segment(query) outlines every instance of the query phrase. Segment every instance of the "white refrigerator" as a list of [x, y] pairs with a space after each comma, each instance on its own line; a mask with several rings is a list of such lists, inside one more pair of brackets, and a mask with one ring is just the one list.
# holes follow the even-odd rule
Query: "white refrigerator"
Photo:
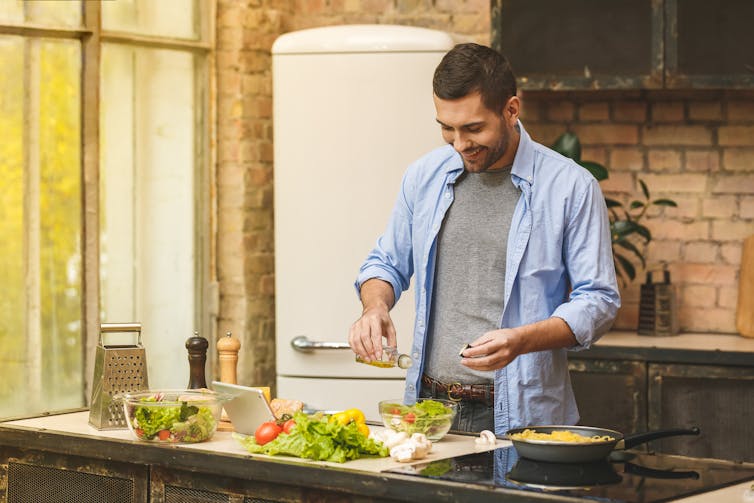
[[[302, 400], [310, 410], [341, 410], [353, 407], [361, 408], [369, 419], [379, 419], [377, 401], [402, 397], [406, 370], [377, 368], [355, 362], [347, 341], [349, 326], [360, 316], [361, 308], [353, 284], [360, 265], [384, 229], [398, 192], [402, 175], [410, 163], [442, 142], [432, 100], [432, 75], [437, 64], [454, 43], [449, 34], [422, 28], [385, 25], [347, 25], [303, 30], [282, 35], [273, 44], [274, 178], [277, 396]], [[400, 352], [409, 352], [414, 318], [413, 291], [409, 289], [392, 311]]]

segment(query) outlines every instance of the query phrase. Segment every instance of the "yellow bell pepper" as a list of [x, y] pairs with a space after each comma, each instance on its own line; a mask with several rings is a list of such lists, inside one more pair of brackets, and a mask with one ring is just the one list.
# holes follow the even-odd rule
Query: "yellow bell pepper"
[[350, 418], [351, 421], [358, 423], [365, 423], [365, 415], [361, 410], [354, 408], [347, 410], [343, 412], [346, 416]]
[[362, 422], [363, 423], [357, 423], [357, 427], [360, 433], [367, 437], [369, 436], [370, 432], [369, 428], [366, 424]]
[[338, 423], [345, 426], [351, 423], [356, 424], [358, 430], [367, 437], [370, 431], [368, 427], [365, 423], [366, 419], [364, 414], [360, 409], [353, 408], [331, 415], [329, 421]]
[[340, 412], [332, 415], [331, 416], [329, 420], [331, 422], [336, 422], [344, 426], [351, 422], [351, 418], [344, 412]]

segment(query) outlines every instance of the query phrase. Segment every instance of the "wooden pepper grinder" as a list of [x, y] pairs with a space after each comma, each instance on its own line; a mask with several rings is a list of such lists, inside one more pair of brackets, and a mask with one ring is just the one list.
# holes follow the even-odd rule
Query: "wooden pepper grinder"
[[185, 346], [188, 351], [188, 357], [190, 370], [190, 374], [188, 388], [192, 389], [207, 388], [205, 376], [206, 355], [209, 344], [207, 339], [198, 335], [198, 332], [194, 332], [194, 336], [187, 339]]
[[217, 343], [217, 348], [219, 357], [220, 371], [220, 381], [232, 384], [237, 384], [237, 369], [238, 355], [241, 345], [240, 341], [232, 336], [231, 332], [227, 332], [225, 337], [220, 338]]

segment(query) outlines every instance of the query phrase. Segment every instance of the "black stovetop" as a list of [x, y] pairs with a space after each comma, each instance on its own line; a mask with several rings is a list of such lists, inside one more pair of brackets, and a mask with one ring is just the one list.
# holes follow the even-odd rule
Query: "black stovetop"
[[611, 502], [664, 502], [754, 479], [754, 465], [736, 463], [728, 461], [694, 458], [630, 451], [614, 452], [615, 459], [608, 459], [598, 462], [581, 464], [547, 463], [520, 458], [512, 446], [491, 451], [404, 467], [396, 468], [390, 472], [457, 482], [502, 487], [524, 491], [530, 491]]

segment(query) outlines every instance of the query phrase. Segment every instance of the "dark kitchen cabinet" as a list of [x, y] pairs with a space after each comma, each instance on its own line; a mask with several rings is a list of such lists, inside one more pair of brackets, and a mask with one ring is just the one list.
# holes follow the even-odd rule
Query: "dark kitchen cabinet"
[[288, 503], [304, 501], [304, 494], [301, 488], [293, 488], [280, 484], [265, 483], [257, 481], [245, 481], [233, 478], [213, 476], [159, 467], [152, 467], [150, 486], [150, 496], [152, 502], [173, 503], [208, 503], [212, 502], [233, 503], [249, 502], [260, 503]]
[[675, 437], [657, 441], [657, 449], [683, 455], [749, 461], [754, 460], [754, 438], [751, 413], [754, 409], [754, 369], [745, 367], [725, 367], [702, 365], [648, 364], [648, 395], [649, 425], [651, 429], [698, 426], [703, 434], [698, 437]]
[[[662, 355], [671, 362], [654, 359], [650, 353], [639, 359], [619, 359], [570, 356], [569, 367], [574, 391], [581, 415], [581, 424], [616, 429], [624, 433], [673, 428], [687, 428], [698, 426], [703, 433], [699, 436], [680, 436], [651, 442], [648, 447], [659, 452], [689, 456], [754, 462], [754, 436], [751, 432], [751, 413], [754, 409], [754, 366], [726, 365], [709, 365], [693, 363], [673, 363], [672, 351]], [[700, 352], [688, 352], [685, 356]]]
[[647, 430], [647, 408], [646, 391], [647, 381], [646, 366], [643, 362], [612, 360], [586, 360], [570, 359], [569, 366], [573, 387], [581, 417], [580, 424], [615, 429], [623, 433], [642, 431]]
[[0, 500], [9, 503], [55, 503], [59, 502], [96, 503], [145, 503], [149, 501], [148, 490], [149, 478], [148, 467], [113, 461], [97, 460], [71, 455], [64, 455], [48, 452], [25, 450], [6, 447], [0, 447], [0, 459], [6, 460], [0, 467]]
[[608, 2], [599, 0], [493, 0], [491, 6], [492, 46], [508, 56], [517, 75], [520, 87], [533, 90], [747, 88], [754, 88], [754, 30], [749, 29], [754, 16], [754, 3], [749, 0], [615, 0]]

